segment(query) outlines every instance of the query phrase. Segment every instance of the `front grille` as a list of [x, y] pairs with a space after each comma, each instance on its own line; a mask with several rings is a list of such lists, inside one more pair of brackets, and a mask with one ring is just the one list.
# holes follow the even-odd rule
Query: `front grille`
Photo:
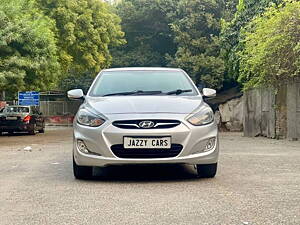
[[178, 156], [183, 148], [183, 146], [179, 144], [173, 144], [171, 145], [171, 149], [124, 149], [123, 144], [118, 144], [120, 145], [114, 145], [110, 147], [112, 151], [117, 157], [122, 158], [169, 158]]
[[[148, 120], [144, 119], [146, 120], [129, 120], [115, 121], [114, 120], [113, 125], [119, 128], [126, 129], [162, 129], [173, 128], [179, 125], [181, 122], [177, 120]], [[143, 128], [138, 125], [142, 122], [144, 121], [150, 121], [154, 123], [154, 126], [150, 128]]]

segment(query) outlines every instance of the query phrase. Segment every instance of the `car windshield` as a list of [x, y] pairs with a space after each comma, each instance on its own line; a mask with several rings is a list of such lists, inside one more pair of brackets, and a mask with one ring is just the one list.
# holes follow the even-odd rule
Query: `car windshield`
[[179, 71], [116, 71], [108, 72], [108, 71], [102, 73], [93, 86], [91, 90], [89, 95], [96, 97], [101, 96], [124, 95], [156, 95], [163, 94], [192, 95], [197, 95], [197, 93], [191, 82], [183, 72]]
[[8, 107], [6, 108], [5, 108], [4, 112], [9, 113], [29, 113], [29, 108], [27, 107]]

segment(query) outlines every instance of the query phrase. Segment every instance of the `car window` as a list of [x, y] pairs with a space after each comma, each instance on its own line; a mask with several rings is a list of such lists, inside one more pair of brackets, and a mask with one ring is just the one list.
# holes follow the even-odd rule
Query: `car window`
[[93, 86], [90, 93], [91, 96], [102, 96], [111, 94], [116, 93], [137, 91], [160, 91], [164, 93], [180, 89], [183, 90], [191, 89], [191, 92], [182, 94], [183, 95], [196, 95], [197, 93], [194, 88], [190, 81], [183, 72], [179, 71], [114, 71], [112, 72], [103, 72]]
[[5, 108], [4, 112], [9, 113], [29, 113], [29, 107], [9, 107]]

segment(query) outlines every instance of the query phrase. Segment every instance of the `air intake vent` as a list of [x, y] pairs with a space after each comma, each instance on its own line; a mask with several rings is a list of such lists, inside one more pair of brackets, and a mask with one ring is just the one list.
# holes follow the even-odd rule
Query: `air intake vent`
[[[173, 128], [179, 125], [180, 125], [181, 122], [177, 120], [153, 120], [149, 119], [151, 120], [129, 120], [117, 121], [113, 122], [113, 125], [119, 128], [124, 129], [162, 129]], [[149, 124], [152, 126], [143, 126], [144, 124], [149, 125]]]
[[119, 145], [114, 145], [110, 147], [112, 151], [117, 157], [122, 158], [169, 158], [178, 156], [183, 148], [183, 146], [179, 144], [173, 144], [171, 145], [171, 149], [124, 149], [123, 145], [121, 144]]

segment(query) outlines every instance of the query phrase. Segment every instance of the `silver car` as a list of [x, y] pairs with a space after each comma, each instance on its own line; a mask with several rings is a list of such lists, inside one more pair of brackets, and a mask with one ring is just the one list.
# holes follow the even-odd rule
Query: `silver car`
[[81, 89], [69, 90], [68, 97], [72, 99], [85, 99], [74, 120], [73, 169], [75, 178], [84, 179], [92, 176], [93, 167], [104, 167], [110, 165], [139, 164], [191, 164], [196, 166], [199, 176], [210, 178], [216, 176], [219, 151], [218, 131], [212, 110], [203, 100], [202, 96], [211, 97], [216, 96], [216, 90], [204, 88], [202, 94], [184, 71], [180, 69], [158, 68], [120, 68], [116, 69], [108, 69], [101, 71], [92, 84], [86, 96]]

